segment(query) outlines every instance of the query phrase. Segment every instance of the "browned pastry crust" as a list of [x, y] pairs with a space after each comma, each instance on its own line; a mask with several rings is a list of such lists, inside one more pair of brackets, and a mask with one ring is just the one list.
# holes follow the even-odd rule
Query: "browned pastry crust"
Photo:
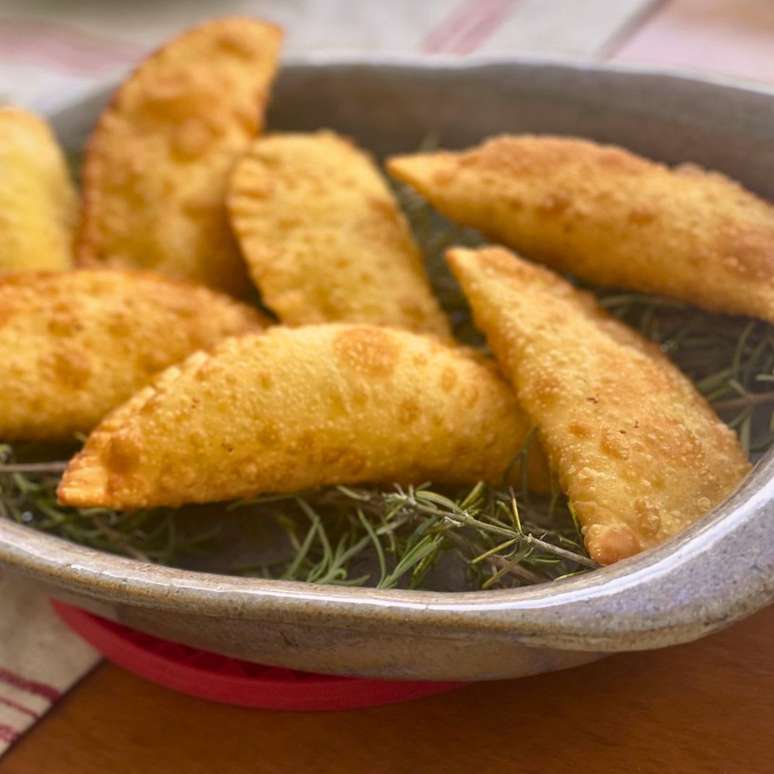
[[66, 270], [72, 267], [73, 238], [78, 212], [78, 198], [72, 183], [63, 154], [47, 123], [36, 115], [16, 107], [0, 106], [0, 273], [36, 270]]
[[478, 229], [532, 259], [600, 285], [617, 286], [675, 297], [712, 311], [755, 316], [774, 322], [774, 207], [722, 175], [686, 165], [672, 169], [615, 147], [576, 138], [526, 135], [496, 137], [473, 149], [457, 153], [443, 152], [394, 157], [388, 164], [389, 173], [415, 188], [450, 219]]
[[448, 252], [448, 260], [472, 306], [475, 318], [516, 391], [520, 404], [535, 424], [547, 456], [581, 524], [589, 555], [605, 565], [657, 544], [678, 533], [728, 497], [750, 469], [735, 433], [722, 422], [688, 379], [656, 347], [625, 326], [605, 314], [590, 295], [580, 292], [554, 273], [520, 259], [505, 249], [492, 247], [475, 250], [456, 248]]
[[[295, 328], [273, 327], [263, 334], [226, 340], [210, 354], [198, 353], [169, 370], [104, 420], [66, 470], [58, 492], [61, 503], [79, 506], [108, 506], [122, 509], [235, 499], [267, 492], [291, 492], [332, 484], [381, 482], [470, 484], [482, 480], [501, 483], [507, 474], [518, 475], [511, 467], [525, 440], [529, 426], [510, 389], [490, 364], [458, 347], [446, 347], [436, 339], [386, 327], [350, 324], [330, 324]], [[537, 464], [531, 473], [544, 482], [544, 472]]]
[[343, 321], [389, 325], [451, 338], [448, 323], [431, 290], [419, 252], [406, 221], [378, 169], [368, 155], [347, 140], [328, 131], [311, 134], [275, 135], [257, 139], [235, 169], [228, 199], [231, 221], [253, 278], [266, 304], [288, 325]]
[[76, 245], [77, 260], [83, 265], [144, 268], [195, 281], [239, 294], [249, 287], [245, 267], [228, 225], [225, 207], [227, 181], [233, 165], [262, 127], [264, 108], [275, 72], [282, 33], [276, 26], [257, 20], [235, 17], [208, 22], [182, 34], [145, 60], [118, 90], [102, 116], [88, 144], [83, 173], [84, 210]]
[[69, 272], [17, 274], [0, 278], [0, 389], [0, 440], [59, 439], [90, 430], [113, 408], [149, 382], [161, 370], [201, 348], [208, 348], [224, 337], [259, 329], [264, 322], [253, 309], [206, 288], [148, 273], [102, 269]]

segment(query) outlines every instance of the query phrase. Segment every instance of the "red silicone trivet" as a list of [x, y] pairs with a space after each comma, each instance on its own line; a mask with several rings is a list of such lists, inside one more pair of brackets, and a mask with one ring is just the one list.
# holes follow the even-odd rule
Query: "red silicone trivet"
[[231, 658], [153, 637], [57, 601], [52, 601], [55, 611], [67, 625], [111, 661], [129, 671], [153, 682], [188, 695], [234, 705], [275, 710], [318, 711], [345, 710], [405, 701], [451, 690], [462, 683], [390, 681], [329, 676], [261, 665]]

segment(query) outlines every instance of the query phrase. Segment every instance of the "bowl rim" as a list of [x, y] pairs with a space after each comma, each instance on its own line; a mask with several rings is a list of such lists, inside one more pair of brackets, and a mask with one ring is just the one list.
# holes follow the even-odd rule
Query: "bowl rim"
[[[399, 623], [427, 636], [490, 636], [498, 633], [528, 645], [561, 649], [613, 651], [654, 647], [688, 641], [774, 602], [774, 551], [765, 548], [774, 545], [774, 448], [765, 455], [735, 494], [684, 533], [653, 550], [584, 575], [513, 590], [449, 592], [341, 587], [205, 573], [156, 565], [87, 548], [0, 518], [0, 564], [44, 583], [87, 598], [121, 604], [216, 617], [277, 621], [302, 619], [315, 626], [370, 628]], [[387, 68], [417, 71], [470, 70], [503, 67], [531, 70], [549, 68], [578, 73], [613, 73], [709, 86], [724, 92], [748, 92], [774, 99], [774, 88], [733, 78], [624, 65], [586, 64], [572, 60], [523, 58], [499, 56], [466, 60], [453, 57], [404, 55], [368, 56], [323, 52], [287, 59], [285, 68]], [[104, 96], [111, 90], [104, 85], [63, 108], [64, 112]]]
[[[289, 68], [300, 69], [351, 66], [375, 68], [406, 68], [426, 70], [472, 70], [500, 66], [534, 69], [554, 68], [581, 73], [615, 73], [626, 76], [644, 76], [692, 82], [698, 84], [718, 86], [770, 96], [774, 96], [774, 84], [737, 75], [675, 66], [660, 67], [646, 63], [584, 61], [572, 56], [522, 56], [506, 54], [487, 54], [468, 57], [451, 54], [439, 54], [425, 55], [406, 52], [381, 52], [366, 56], [357, 52], [343, 51], [317, 51], [290, 55], [281, 60], [281, 70]], [[99, 92], [106, 90], [104, 85], [95, 90]]]

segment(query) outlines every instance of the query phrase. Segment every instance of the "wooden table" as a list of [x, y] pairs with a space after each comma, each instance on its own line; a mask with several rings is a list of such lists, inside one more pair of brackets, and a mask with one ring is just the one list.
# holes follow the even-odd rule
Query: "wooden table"
[[[191, 699], [151, 685], [108, 665], [99, 667], [0, 762], [0, 774], [133, 774], [147, 772], [198, 774], [272, 773], [289, 771], [339, 772], [465, 772], [516, 771], [525, 774], [565, 771], [589, 774], [625, 771], [646, 774], [651, 772], [772, 774], [774, 765], [774, 612], [771, 608], [725, 632], [695, 643], [663, 651], [622, 655], [573, 671], [515, 681], [473, 685], [450, 694], [405, 704], [347, 713], [289, 714], [242, 710]], [[711, 66], [733, 74], [774, 81], [774, 7], [764, 0], [674, 0], [664, 4], [608, 52], [611, 61], [703, 69]]]
[[191, 699], [142, 681], [114, 667], [102, 665], [0, 762], [0, 774], [130, 774], [158, 772], [173, 774], [272, 774], [308, 771], [317, 774], [434, 772], [517, 772], [523, 774], [636, 772], [640, 774], [697, 773], [770, 774], [774, 769], [774, 607], [706, 640], [666, 650], [621, 655], [578, 669], [516, 681], [474, 684], [451, 693], [404, 704], [343, 713], [294, 714], [244, 710]]

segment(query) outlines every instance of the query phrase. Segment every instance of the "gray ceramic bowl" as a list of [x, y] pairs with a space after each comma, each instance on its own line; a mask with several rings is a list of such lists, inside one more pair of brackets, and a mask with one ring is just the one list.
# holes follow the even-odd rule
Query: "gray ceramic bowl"
[[[660, 647], [698, 638], [755, 611], [774, 600], [774, 456], [769, 453], [733, 498], [683, 535], [656, 550], [584, 576], [521, 590], [457, 593], [341, 588], [239, 578], [158, 567], [86, 549], [5, 521], [0, 521], [0, 561], [10, 570], [37, 580], [50, 594], [152, 634], [245, 659], [323, 672], [403, 678], [480, 679], [521, 676], [581, 664], [609, 652]], [[514, 61], [467, 66], [406, 61], [369, 62], [317, 60], [284, 67], [269, 115], [272, 128], [309, 129], [325, 126], [344, 131], [378, 152], [414, 149], [427, 132], [434, 132], [446, 146], [465, 146], [494, 133], [510, 131], [569, 133], [617, 143], [668, 163], [689, 160], [726, 172], [760, 193], [774, 199], [774, 93], [664, 74]], [[106, 98], [105, 94], [71, 107], [54, 120], [67, 145], [79, 147]]]

